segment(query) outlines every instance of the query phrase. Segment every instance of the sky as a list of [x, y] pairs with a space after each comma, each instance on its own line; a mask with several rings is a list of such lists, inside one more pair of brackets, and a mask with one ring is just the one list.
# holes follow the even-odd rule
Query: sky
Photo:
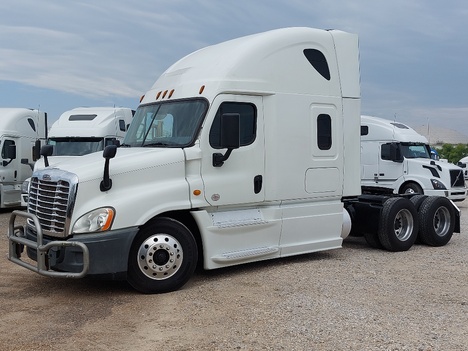
[[278, 28], [302, 26], [326, 29], [337, 29], [359, 34], [361, 80], [362, 114], [397, 120], [414, 128], [428, 125], [452, 129], [468, 135], [468, 37], [467, 32], [468, 0], [432, 0], [254, 0], [139, 0], [1, 0], [0, 5], [0, 107], [18, 107], [37, 108], [48, 113], [49, 125], [67, 110], [82, 106], [121, 106], [136, 109], [140, 98], [170, 65], [184, 56], [200, 48], [238, 37]]

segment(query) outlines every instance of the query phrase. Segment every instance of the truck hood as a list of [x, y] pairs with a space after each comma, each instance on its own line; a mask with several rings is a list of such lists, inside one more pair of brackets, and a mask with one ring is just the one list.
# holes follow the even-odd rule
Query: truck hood
[[[109, 165], [110, 176], [126, 173], [130, 170], [142, 170], [174, 163], [184, 162], [184, 150], [177, 148], [118, 148], [115, 158], [111, 159]], [[102, 151], [61, 161], [54, 166], [49, 167], [46, 169], [58, 169], [67, 171], [77, 175], [81, 183], [98, 179], [102, 179], [104, 170], [105, 160]]]
[[423, 166], [434, 167], [437, 169], [442, 170], [461, 170], [461, 167], [458, 166], [451, 163], [432, 160], [433, 159], [421, 158], [411, 158], [406, 160], [415, 165], [419, 165]]
[[[54, 167], [58, 167], [58, 165], [69, 160], [74, 159], [80, 156], [52, 156], [48, 157], [49, 166], [50, 168]], [[44, 159], [42, 156], [41, 158], [37, 160], [34, 166], [34, 170], [40, 170], [46, 168], [44, 163]], [[102, 156], [102, 151], [98, 153]]]

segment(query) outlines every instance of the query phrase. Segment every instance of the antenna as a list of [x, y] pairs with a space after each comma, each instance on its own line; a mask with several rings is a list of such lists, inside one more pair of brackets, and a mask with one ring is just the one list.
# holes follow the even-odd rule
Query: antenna
[[427, 138], [430, 145], [430, 130], [429, 121], [429, 117], [427, 117]]

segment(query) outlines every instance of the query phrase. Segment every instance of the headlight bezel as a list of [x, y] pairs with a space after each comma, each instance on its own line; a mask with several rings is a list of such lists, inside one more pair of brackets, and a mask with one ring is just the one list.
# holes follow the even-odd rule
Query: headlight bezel
[[438, 190], [447, 190], [447, 189], [444, 184], [440, 181], [436, 179], [431, 179], [431, 183], [433, 187], [433, 189]]
[[28, 179], [24, 180], [21, 186], [21, 193], [23, 194], [27, 194], [29, 193], [30, 179], [29, 177]]
[[72, 234], [80, 234], [93, 233], [104, 232], [110, 230], [112, 226], [115, 216], [115, 209], [112, 207], [101, 207], [88, 212], [83, 215], [76, 220], [72, 228]]

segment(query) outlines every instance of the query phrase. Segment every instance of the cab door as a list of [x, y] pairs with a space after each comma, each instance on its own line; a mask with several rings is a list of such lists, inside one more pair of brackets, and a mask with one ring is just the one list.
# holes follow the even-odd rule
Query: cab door
[[[213, 206], [238, 205], [263, 202], [264, 198], [264, 138], [262, 96], [240, 96], [223, 94], [217, 97], [213, 103], [203, 129], [203, 135], [200, 145], [203, 151], [202, 167], [201, 172], [204, 188], [205, 200]], [[219, 154], [226, 155], [227, 149], [221, 147], [222, 114], [238, 114], [240, 122], [239, 128], [240, 134], [239, 147], [232, 150], [227, 159], [220, 164], [215, 163], [212, 155]]]

